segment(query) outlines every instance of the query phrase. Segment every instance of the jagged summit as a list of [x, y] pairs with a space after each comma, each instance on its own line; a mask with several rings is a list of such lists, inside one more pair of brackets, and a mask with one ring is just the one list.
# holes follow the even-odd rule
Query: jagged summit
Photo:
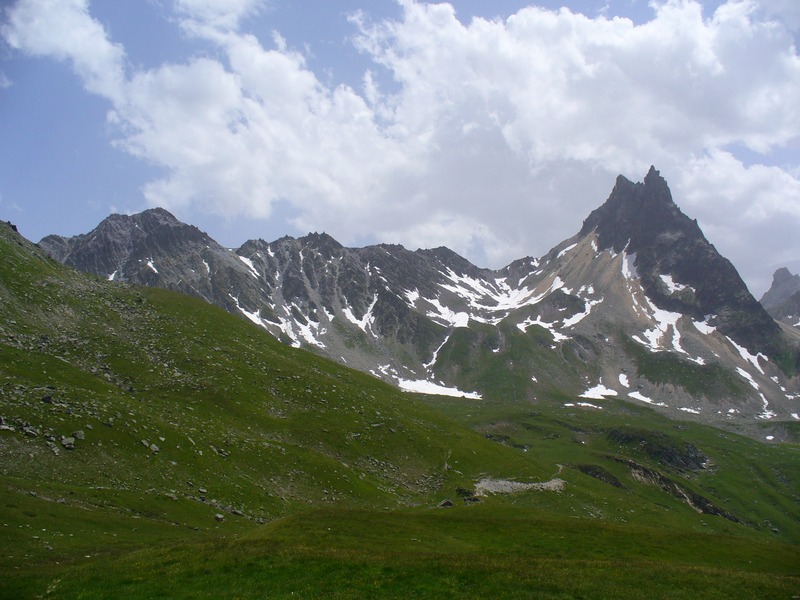
[[620, 175], [607, 201], [600, 207], [592, 212], [583, 224], [579, 235], [586, 235], [593, 231], [597, 232], [599, 248], [620, 252], [627, 247], [629, 253], [634, 253], [651, 244], [653, 239], [667, 232], [692, 238], [703, 237], [697, 223], [684, 215], [673, 201], [671, 193], [666, 181], [652, 165], [643, 182], [635, 183]]

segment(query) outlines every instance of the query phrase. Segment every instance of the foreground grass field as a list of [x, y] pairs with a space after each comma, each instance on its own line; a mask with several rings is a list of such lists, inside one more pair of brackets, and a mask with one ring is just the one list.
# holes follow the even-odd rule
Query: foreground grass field
[[800, 593], [800, 447], [791, 444], [770, 445], [711, 427], [670, 420], [646, 408], [615, 400], [597, 401], [598, 408], [583, 408], [556, 394], [531, 403], [435, 398], [404, 394], [371, 377], [283, 345], [250, 324], [199, 301], [160, 290], [113, 285], [63, 268], [0, 224], [0, 524], [0, 598], [362, 598], [366, 597], [629, 598], [790, 598]]
[[269, 598], [292, 597], [321, 598], [409, 597], [520, 598], [789, 598], [798, 592], [800, 552], [796, 546], [724, 536], [615, 525], [583, 519], [570, 519], [500, 506], [390, 512], [320, 510], [294, 515], [232, 539], [218, 539], [163, 545], [117, 556], [104, 556], [52, 573], [39, 574], [32, 567], [15, 579], [24, 586], [2, 588], [7, 597], [22, 595], [67, 598]]

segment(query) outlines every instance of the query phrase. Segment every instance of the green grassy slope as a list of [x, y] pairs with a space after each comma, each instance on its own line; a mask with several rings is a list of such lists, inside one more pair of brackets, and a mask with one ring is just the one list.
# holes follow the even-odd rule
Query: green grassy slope
[[[762, 596], [797, 587], [798, 474], [797, 446], [772, 447], [709, 428], [675, 423], [639, 407], [611, 401], [601, 412], [566, 408], [556, 392], [532, 406], [495, 398], [480, 402], [406, 395], [368, 376], [283, 345], [250, 324], [199, 301], [164, 291], [110, 284], [67, 269], [46, 258], [4, 225], [0, 227], [0, 597], [211, 597], [322, 596], [485, 596], [604, 597], [649, 584], [655, 596], [667, 589], [732, 591], [746, 589]], [[475, 496], [477, 482], [484, 477], [539, 483], [555, 476], [565, 482], [563, 490]], [[698, 496], [736, 520], [691, 507], [665, 480], [691, 498]], [[707, 458], [706, 469], [683, 468], [680, 459], [696, 457], [689, 445]], [[446, 498], [454, 508], [435, 508]]]

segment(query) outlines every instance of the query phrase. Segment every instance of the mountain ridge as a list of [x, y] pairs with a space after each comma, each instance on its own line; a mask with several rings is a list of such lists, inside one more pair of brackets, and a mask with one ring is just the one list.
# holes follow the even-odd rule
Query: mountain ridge
[[[39, 244], [63, 263], [107, 278], [165, 287], [200, 297], [252, 321], [288, 344], [309, 348], [349, 366], [368, 372], [407, 390], [490, 398], [506, 395], [532, 403], [549, 389], [598, 396], [621, 395], [666, 411], [711, 420], [797, 418], [796, 398], [800, 396], [800, 331], [775, 322], [749, 292], [731, 263], [706, 240], [696, 221], [683, 214], [673, 200], [667, 183], [653, 166], [641, 183], [620, 176], [607, 200], [587, 217], [578, 233], [539, 258], [525, 257], [497, 270], [479, 268], [446, 247], [411, 251], [399, 245], [382, 244], [349, 249], [324, 232], [273, 241], [249, 240], [236, 250], [226, 249], [192, 226], [183, 224], [161, 208], [129, 217], [115, 216], [90, 233], [68, 239], [47, 236]], [[667, 379], [646, 366], [656, 358], [676, 376]]]

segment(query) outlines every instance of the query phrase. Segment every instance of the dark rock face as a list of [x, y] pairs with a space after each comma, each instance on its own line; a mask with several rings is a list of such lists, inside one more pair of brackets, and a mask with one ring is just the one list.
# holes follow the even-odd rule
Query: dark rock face
[[[750, 293], [733, 265], [708, 242], [696, 222], [683, 214], [674, 202], [666, 182], [652, 166], [643, 183], [633, 183], [621, 176], [605, 204], [591, 213], [582, 226], [581, 236], [596, 232], [600, 248], [636, 255], [634, 264], [648, 297], [660, 308], [689, 315], [702, 322], [706, 315], [715, 315], [711, 323], [746, 348], [772, 356], [779, 355], [784, 349], [779, 338], [779, 327]], [[683, 288], [679, 293], [668, 288], [662, 276], [669, 277]]]

